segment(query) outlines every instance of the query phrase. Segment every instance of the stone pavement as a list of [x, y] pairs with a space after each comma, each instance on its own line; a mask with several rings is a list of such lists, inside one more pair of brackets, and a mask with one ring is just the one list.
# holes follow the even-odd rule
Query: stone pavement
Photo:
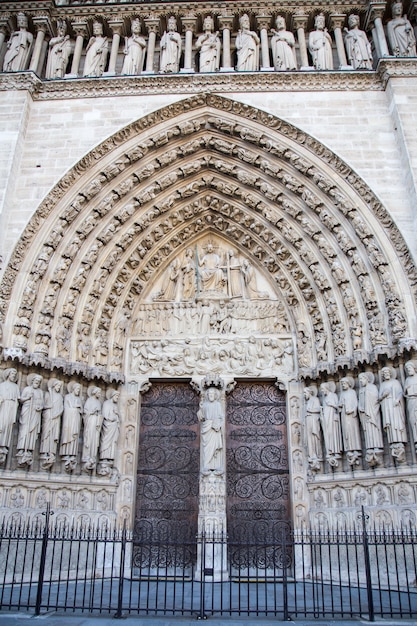
[[[118, 620], [108, 616], [68, 615], [58, 615], [54, 613], [43, 614], [37, 617], [22, 612], [12, 614], [0, 613], [0, 626], [28, 626], [32, 623], [46, 624], [48, 626], [115, 626], [120, 623], [124, 626], [195, 626], [200, 620], [180, 617], [129, 617]], [[360, 619], [352, 620], [332, 620], [324, 619], [277, 621], [273, 619], [260, 617], [252, 618], [217, 618], [213, 617], [206, 620], [207, 626], [265, 626], [353, 626], [370, 625], [369, 621]], [[380, 619], [371, 623], [375, 626], [416, 626], [416, 622], [411, 620], [402, 620]]]

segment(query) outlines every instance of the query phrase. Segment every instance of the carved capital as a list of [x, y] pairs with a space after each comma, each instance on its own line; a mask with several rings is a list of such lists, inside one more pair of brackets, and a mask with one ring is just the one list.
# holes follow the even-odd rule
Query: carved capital
[[38, 17], [33, 17], [33, 22], [35, 26], [37, 32], [42, 32], [46, 33], [47, 31], [52, 32], [50, 22], [48, 17], [46, 16], [36, 16]]
[[113, 35], [118, 34], [116, 35], [121, 35], [123, 26], [124, 24], [123, 20], [119, 19], [108, 20], [108, 24], [112, 31]]
[[386, 7], [386, 3], [384, 2], [371, 2], [369, 5], [367, 20], [366, 19], [367, 25], [370, 21], [374, 21], [376, 19], [382, 19], [384, 15]]
[[270, 28], [271, 24], [271, 16], [269, 15], [258, 15], [260, 16], [256, 16], [257, 23], [260, 30], [264, 30], [263, 29], [267, 30]]
[[148, 33], [155, 33], [159, 32], [159, 20], [155, 18], [149, 18], [144, 20], [146, 29], [147, 29]]
[[87, 23], [84, 21], [78, 21], [72, 23], [72, 27], [77, 37], [80, 36], [84, 38], [86, 38], [88, 33], [87, 28]]
[[189, 31], [195, 33], [196, 27], [196, 17], [191, 16], [193, 17], [185, 17], [181, 19], [182, 24], [184, 32]]
[[227, 15], [223, 16], [219, 16], [218, 19], [220, 29], [223, 30], [227, 29], [231, 31], [233, 27], [233, 20], [234, 20], [233, 16], [230, 16]]
[[343, 28], [346, 18], [346, 14], [331, 14], [330, 17], [330, 26], [332, 30], [334, 30], [338, 28], [341, 29]]
[[308, 15], [302, 14], [294, 14], [293, 17], [293, 21], [296, 28], [296, 29], [300, 29], [301, 28], [305, 30], [307, 26], [308, 19]]

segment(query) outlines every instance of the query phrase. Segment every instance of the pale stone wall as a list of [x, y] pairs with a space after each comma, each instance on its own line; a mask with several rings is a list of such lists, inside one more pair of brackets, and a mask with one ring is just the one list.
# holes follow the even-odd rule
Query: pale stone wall
[[[417, 149], [414, 139], [416, 114], [413, 110], [413, 92], [417, 93], [417, 78], [411, 81], [416, 83], [415, 90], [410, 91], [410, 79], [391, 79], [388, 91], [311, 91], [268, 93], [253, 92], [248, 94], [230, 93], [228, 97], [255, 106], [291, 123], [317, 138], [348, 163], [368, 184], [392, 215], [416, 258], [417, 254], [415, 184], [417, 175], [414, 154]], [[6, 260], [25, 225], [42, 199], [66, 171], [96, 145], [130, 122], [182, 98], [178, 95], [130, 96], [33, 101], [23, 91], [1, 92], [1, 130], [2, 160], [0, 197], [5, 198], [3, 210], [2, 247]], [[409, 155], [411, 165], [404, 164]]]

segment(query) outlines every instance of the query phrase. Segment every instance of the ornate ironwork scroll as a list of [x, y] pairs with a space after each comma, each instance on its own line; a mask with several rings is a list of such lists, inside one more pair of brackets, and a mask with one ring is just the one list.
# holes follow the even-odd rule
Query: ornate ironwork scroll
[[[199, 442], [197, 414], [199, 398], [187, 383], [156, 383], [142, 398], [139, 456], [137, 474], [137, 483], [134, 564], [142, 567], [146, 564], [152, 567], [166, 567], [183, 565], [192, 560], [197, 529], [199, 470]], [[161, 543], [166, 547], [161, 551]], [[183, 546], [179, 551], [178, 544]], [[169, 547], [171, 541], [173, 546]]]
[[[229, 539], [229, 553], [233, 566], [241, 569], [254, 567], [261, 568], [282, 567], [283, 563], [288, 564], [289, 555], [283, 556], [284, 552], [282, 545], [288, 536], [290, 528], [289, 471], [286, 425], [286, 406], [284, 394], [272, 383], [255, 383], [250, 382], [238, 384], [227, 399], [227, 524]], [[236, 545], [242, 543], [252, 547], [241, 552]]]

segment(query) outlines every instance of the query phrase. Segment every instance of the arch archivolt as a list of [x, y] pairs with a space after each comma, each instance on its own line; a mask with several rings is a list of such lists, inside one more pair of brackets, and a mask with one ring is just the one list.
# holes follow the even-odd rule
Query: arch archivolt
[[216, 96], [203, 96], [176, 103], [126, 127], [87, 155], [60, 182], [40, 206], [20, 240], [3, 278], [4, 345], [8, 354], [52, 365], [65, 363], [78, 364], [79, 371], [121, 379], [126, 370], [128, 329], [139, 316], [141, 307], [158, 307], [157, 289], [176, 257], [182, 259], [187, 249], [199, 249], [212, 240], [248, 259], [282, 315], [282, 326], [296, 353], [295, 376], [311, 376], [313, 372], [372, 360], [379, 353], [393, 354], [409, 344], [414, 332], [416, 271], [403, 239], [378, 200], [350, 168], [320, 143], [292, 126], [250, 107]]

